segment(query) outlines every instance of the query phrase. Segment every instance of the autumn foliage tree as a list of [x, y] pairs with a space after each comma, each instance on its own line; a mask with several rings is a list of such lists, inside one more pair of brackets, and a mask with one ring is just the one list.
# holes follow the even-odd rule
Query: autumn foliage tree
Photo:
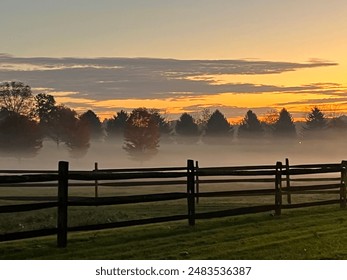
[[63, 105], [56, 105], [53, 96], [42, 94], [36, 97], [37, 106], [36, 110], [40, 120], [39, 123], [42, 131], [46, 137], [52, 139], [57, 144], [58, 149], [61, 143], [64, 143], [68, 149], [70, 156], [74, 158], [79, 158], [84, 156], [87, 152], [90, 145], [90, 136], [92, 128], [91, 129], [92, 123], [88, 120], [96, 118], [92, 115], [90, 118], [88, 114], [82, 114], [82, 118], [77, 115], [76, 111]]
[[37, 122], [31, 119], [27, 116], [22, 115], [16, 112], [3, 111], [1, 120], [0, 121], [0, 150], [2, 155], [14, 157], [18, 158], [35, 156], [42, 147], [42, 136]]
[[0, 151], [8, 156], [13, 156], [18, 158], [36, 155], [38, 151], [42, 146], [42, 137], [41, 132], [37, 123], [34, 119], [35, 115], [35, 101], [30, 86], [24, 84], [24, 83], [14, 81], [12, 82], [4, 82], [0, 84], [0, 108], [1, 112], [0, 129]]
[[67, 132], [66, 136], [65, 143], [68, 148], [69, 153], [72, 158], [80, 158], [86, 155], [90, 146], [90, 129], [87, 123], [79, 118], [74, 118], [76, 119], [73, 119], [71, 124], [67, 127]]
[[67, 107], [62, 105], [57, 105], [54, 109], [51, 114], [50, 121], [47, 126], [47, 134], [57, 145], [59, 148], [60, 143], [66, 143], [70, 137], [69, 134], [73, 133], [76, 121], [77, 121], [77, 113], [73, 110]]
[[129, 117], [126, 122], [126, 125], [124, 131], [124, 145], [123, 147], [132, 159], [137, 160], [141, 162], [149, 159], [156, 154], [157, 154], [158, 150], [160, 137], [158, 121], [148, 109], [144, 108], [137, 108], [132, 111]]

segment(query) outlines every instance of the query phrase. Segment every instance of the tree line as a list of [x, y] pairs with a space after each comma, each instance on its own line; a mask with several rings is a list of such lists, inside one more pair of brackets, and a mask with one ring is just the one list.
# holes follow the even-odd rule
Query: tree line
[[42, 147], [44, 139], [49, 139], [55, 142], [58, 148], [62, 145], [66, 146], [71, 157], [78, 158], [83, 157], [88, 151], [91, 141], [98, 141], [121, 142], [124, 150], [133, 158], [137, 160], [145, 160], [155, 155], [158, 151], [160, 143], [197, 144], [200, 140], [204, 143], [213, 145], [228, 144], [236, 139], [240, 142], [256, 141], [259, 145], [260, 139], [266, 139], [270, 141], [293, 140], [300, 138], [310, 139], [321, 138], [324, 134], [328, 135], [332, 130], [340, 132], [347, 129], [346, 123], [342, 117], [329, 118], [317, 107], [313, 107], [306, 117], [303, 128], [298, 131], [291, 114], [284, 108], [280, 111], [272, 111], [267, 113], [264, 119], [260, 120], [252, 110], [248, 110], [242, 120], [237, 124], [230, 124], [221, 111], [217, 110], [211, 113], [208, 109], [203, 110], [200, 117], [194, 118], [192, 114], [184, 113], [175, 121], [169, 121], [157, 109], [137, 108], [129, 113], [123, 110], [116, 113], [113, 117], [101, 122], [97, 114], [90, 110], [80, 114], [65, 105], [57, 104], [53, 96], [45, 93], [33, 94], [30, 87], [21, 82], [13, 81], [0, 83], [0, 152], [5, 155], [18, 157], [35, 156]]

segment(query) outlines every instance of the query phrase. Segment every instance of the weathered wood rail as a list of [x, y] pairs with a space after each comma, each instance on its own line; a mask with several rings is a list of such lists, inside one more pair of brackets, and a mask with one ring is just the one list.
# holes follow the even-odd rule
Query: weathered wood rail
[[[59, 162], [58, 171], [50, 170], [39, 171], [27, 170], [0, 170], [0, 187], [58, 187], [58, 197], [30, 197], [0, 196], [0, 200], [20, 200], [41, 201], [36, 203], [13, 205], [0, 205], [0, 213], [12, 213], [52, 208], [57, 208], [57, 226], [52, 228], [10, 233], [0, 235], [0, 241], [6, 241], [57, 234], [57, 247], [65, 247], [67, 243], [67, 232], [95, 230], [182, 220], [188, 220], [189, 225], [193, 226], [197, 219], [204, 219], [273, 211], [277, 215], [281, 215], [282, 209], [289, 209], [334, 204], [340, 204], [341, 209], [346, 207], [347, 161], [339, 163], [321, 164], [290, 165], [288, 158], [283, 165], [280, 161], [273, 165], [251, 166], [213, 167], [199, 167], [198, 163], [188, 159], [186, 167], [121, 169], [99, 169], [97, 163], [93, 171], [70, 171], [67, 162]], [[67, 221], [69, 207], [115, 205], [154, 202], [174, 200], [187, 199], [187, 214], [115, 222], [99, 224], [68, 227]], [[196, 213], [196, 205], [200, 198], [233, 197], [241, 197], [258, 196], [273, 196], [275, 201], [271, 204], [251, 206], [210, 212]], [[100, 197], [99, 187], [127, 187], [168, 186], [172, 185], [187, 186], [181, 191], [135, 195]], [[235, 183], [261, 183], [272, 184], [271, 188], [231, 190], [218, 190], [218, 183], [231, 185]], [[300, 194], [331, 194], [336, 195], [336, 199], [331, 199], [297, 203], [293, 203], [293, 196]], [[69, 188], [82, 187], [95, 187], [95, 197], [80, 197], [68, 196]], [[213, 185], [217, 190], [206, 192], [202, 191], [204, 185]], [[307, 177], [307, 175], [323, 175], [320, 177]], [[287, 203], [283, 203], [283, 196], [287, 196]], [[334, 177], [326, 177], [326, 174], [335, 174]], [[301, 186], [297, 183], [306, 183]]]

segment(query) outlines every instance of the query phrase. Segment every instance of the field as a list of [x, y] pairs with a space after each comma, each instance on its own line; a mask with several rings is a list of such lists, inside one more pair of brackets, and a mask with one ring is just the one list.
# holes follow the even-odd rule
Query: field
[[[344, 209], [340, 209], [339, 205], [312, 207], [301, 209], [282, 210], [282, 216], [275, 215], [274, 207], [266, 207], [263, 213], [238, 215], [233, 217], [204, 220], [198, 219], [205, 215], [197, 215], [196, 226], [188, 226], [187, 215], [187, 197], [176, 200], [127, 204], [94, 206], [68, 206], [68, 226], [72, 228], [77, 226], [98, 224], [176, 215], [182, 215], [184, 220], [177, 222], [168, 222], [98, 231], [80, 232], [68, 232], [68, 247], [64, 249], [56, 249], [56, 236], [52, 236], [0, 243], [1, 258], [6, 259], [343, 259], [347, 258], [347, 248], [344, 244], [347, 238], [344, 233], [347, 222]], [[253, 181], [248, 180], [235, 183], [219, 183], [200, 180], [200, 189], [201, 195], [218, 191], [223, 193], [223, 197], [200, 197], [195, 209], [197, 214], [243, 207], [267, 205], [273, 206], [275, 201], [274, 191], [250, 197], [250, 190], [261, 189], [274, 190], [275, 182], [262, 179]], [[26, 212], [10, 213], [1, 213], [0, 234], [46, 228], [55, 228], [57, 223], [57, 208]], [[7, 205], [45, 201], [55, 201], [57, 196], [57, 186], [39, 187], [35, 184], [30, 187], [26, 184], [9, 186], [3, 185], [0, 189], [1, 205]], [[126, 196], [138, 196], [170, 192], [184, 192], [187, 187], [186, 183], [163, 186], [161, 179], [156, 186], [154, 181], [150, 181], [150, 186], [139, 186], [134, 183], [129, 186], [122, 186], [121, 182], [99, 185], [99, 197]], [[302, 191], [292, 194], [293, 206], [306, 202], [324, 201], [333, 199], [339, 201], [339, 190], [318, 190], [312, 191]], [[94, 198], [94, 183], [77, 186], [72, 183], [69, 192], [69, 198], [72, 202], [83, 197]], [[231, 196], [224, 194], [225, 190], [247, 190], [240, 196]], [[339, 177], [322, 177], [319, 182], [330, 181], [340, 181]], [[307, 181], [299, 182], [294, 180], [292, 185], [305, 185]], [[281, 197], [286, 200], [286, 194]], [[343, 185], [336, 184], [338, 188]]]
[[269, 213], [255, 214], [226, 218], [206, 220], [199, 220], [195, 227], [189, 227], [186, 221], [165, 223], [153, 225], [139, 226], [85, 233], [69, 233], [69, 247], [62, 249], [56, 249], [55, 236], [0, 243], [0, 253], [1, 259], [347, 259], [347, 237], [345, 233], [347, 225], [346, 211], [334, 206], [323, 206], [296, 210], [285, 210], [279, 218]]
[[[69, 227], [122, 221], [174, 215], [181, 215], [187, 213], [187, 199], [179, 199], [181, 200], [152, 202], [120, 205], [98, 206], [69, 207], [69, 214], [68, 223]], [[16, 213], [1, 213], [0, 226], [0, 234], [44, 228], [51, 228], [56, 226], [57, 216], [57, 212], [56, 208]], [[249, 196], [233, 197], [202, 197], [196, 205], [196, 212], [199, 213], [217, 211], [243, 207], [263, 205], [272, 205], [274, 202], [274, 195], [260, 196], [253, 197]], [[33, 203], [49, 200], [56, 200], [57, 192], [57, 187], [21, 187], [9, 186], [11, 187], [0, 187], [0, 201], [1, 205], [5, 205], [27, 203]], [[168, 186], [124, 187], [99, 187], [99, 197], [136, 195], [167, 192], [184, 191], [187, 187], [184, 185]], [[255, 189], [272, 188], [274, 183], [238, 183], [233, 185], [227, 184], [218, 184], [218, 186], [200, 184], [200, 192], [210, 192], [214, 191]], [[292, 202], [297, 203], [330, 199], [335, 199], [339, 196], [336, 194], [305, 194], [292, 195]], [[69, 191], [69, 197], [94, 197], [94, 187], [71, 187]], [[283, 199], [285, 202], [285, 195]]]

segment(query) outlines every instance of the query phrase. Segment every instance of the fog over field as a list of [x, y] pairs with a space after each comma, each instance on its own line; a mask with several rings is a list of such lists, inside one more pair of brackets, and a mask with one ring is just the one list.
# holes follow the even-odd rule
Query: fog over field
[[157, 154], [148, 160], [141, 162], [131, 159], [122, 147], [123, 143], [92, 142], [86, 155], [82, 158], [76, 159], [70, 157], [68, 151], [64, 145], [57, 147], [55, 143], [51, 141], [45, 141], [42, 148], [38, 153], [36, 157], [18, 159], [5, 156], [1, 157], [0, 169], [49, 169], [56, 170], [58, 165], [58, 161], [64, 160], [70, 162], [70, 169], [75, 170], [92, 170], [96, 161], [100, 168], [155, 167], [185, 166], [187, 159], [198, 160], [201, 167], [214, 166], [226, 166], [262, 164], [275, 164], [277, 160], [284, 162], [285, 158], [289, 158], [291, 164], [312, 163], [338, 163], [347, 158], [347, 152], [343, 140], [334, 140], [304, 141], [296, 140], [288, 143], [284, 142], [280, 143], [268, 142], [260, 143], [256, 140], [252, 143], [245, 143], [235, 142], [225, 145], [209, 145], [202, 143], [191, 145], [177, 144], [173, 143], [167, 144], [166, 143], [160, 144]]

